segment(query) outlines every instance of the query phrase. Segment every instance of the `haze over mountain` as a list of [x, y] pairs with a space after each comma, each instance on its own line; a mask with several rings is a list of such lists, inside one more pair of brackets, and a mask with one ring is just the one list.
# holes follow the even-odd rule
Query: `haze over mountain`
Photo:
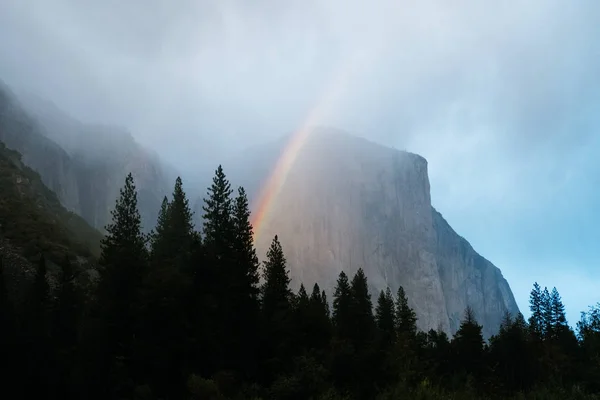
[[[30, 98], [26, 108], [11, 91], [0, 82], [0, 140], [10, 148], [19, 151], [23, 156], [23, 162], [39, 173], [45, 184], [56, 193], [60, 201], [67, 209], [80, 215], [91, 225], [101, 231], [110, 220], [110, 212], [118, 195], [125, 175], [131, 172], [137, 177], [141, 213], [145, 221], [154, 221], [162, 199], [169, 191], [175, 176], [156, 155], [140, 146], [128, 132], [105, 126], [90, 126], [70, 118], [48, 101]], [[145, 226], [150, 229], [152, 223]]]
[[[268, 214], [263, 221], [256, 221], [256, 243], [259, 254], [265, 255], [273, 237], [278, 234], [288, 257], [293, 286], [320, 284], [331, 295], [340, 271], [353, 275], [361, 267], [367, 273], [373, 294], [390, 287], [395, 293], [403, 285], [419, 318], [418, 325], [424, 331], [440, 328], [452, 335], [457, 330], [465, 308], [469, 306], [476, 312], [487, 338], [496, 332], [505, 313], [516, 315], [519, 311], [509, 286], [498, 269], [476, 253], [466, 241], [457, 235], [431, 204], [426, 160], [417, 155], [391, 149], [330, 129], [313, 129], [307, 142], [293, 156], [297, 158], [276, 198], [268, 199]], [[43, 181], [57, 192], [62, 203], [101, 230], [110, 221], [108, 214], [123, 176], [131, 170], [137, 178], [143, 226], [148, 231], [154, 224], [162, 197], [169, 194], [162, 162], [144, 151], [127, 133], [105, 127], [91, 127], [70, 118], [47, 102], [31, 99], [28, 106], [23, 106], [6, 87], [0, 90], [0, 140], [24, 154], [23, 161], [39, 172]], [[289, 137], [268, 145], [258, 146], [234, 164], [245, 168], [231, 171], [232, 184], [247, 187], [254, 213], [259, 215], [261, 191], [289, 141]], [[195, 220], [201, 227], [202, 199], [198, 197]], [[94, 140], [101, 137], [113, 137], [111, 141], [95, 144]]]
[[442, 1], [423, 1], [408, 5], [389, 0], [366, 3], [352, 0], [311, 1], [280, 5], [267, 1], [248, 3], [236, 1], [199, 2], [183, 1], [174, 6], [161, 1], [95, 2], [9, 0], [0, 2], [0, 77], [18, 92], [33, 92], [50, 101], [86, 125], [122, 126], [139, 142], [176, 166], [194, 191], [202, 194], [209, 171], [221, 163], [231, 171], [243, 150], [304, 126], [306, 120], [338, 128], [392, 147], [416, 152], [428, 160], [433, 203], [453, 227], [502, 270], [512, 286], [522, 311], [527, 311], [527, 295], [534, 279], [545, 285], [557, 284], [566, 302], [570, 323], [593, 301], [600, 282], [598, 269], [600, 228], [598, 180], [600, 165], [595, 154], [600, 146], [599, 130], [600, 80], [598, 4], [594, 2], [569, 2], [540, 0], [505, 3], [466, 1], [450, 5]]

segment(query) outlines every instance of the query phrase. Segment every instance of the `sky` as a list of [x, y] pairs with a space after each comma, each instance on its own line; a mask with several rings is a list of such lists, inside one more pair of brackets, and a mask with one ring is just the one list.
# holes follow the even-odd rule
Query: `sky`
[[399, 0], [194, 0], [1, 0], [0, 5], [0, 78], [16, 89], [37, 93], [82, 121], [124, 126], [139, 140], [181, 170], [189, 171], [216, 164], [227, 154], [299, 129], [307, 121], [332, 126], [389, 146], [422, 154], [428, 160], [433, 204], [475, 249], [499, 267], [509, 282], [522, 312], [528, 315], [528, 298], [533, 282], [559, 290], [565, 303], [571, 325], [588, 306], [600, 301], [600, 125], [600, 3], [595, 0], [528, 0], [524, 1], [438, 0], [403, 1]]

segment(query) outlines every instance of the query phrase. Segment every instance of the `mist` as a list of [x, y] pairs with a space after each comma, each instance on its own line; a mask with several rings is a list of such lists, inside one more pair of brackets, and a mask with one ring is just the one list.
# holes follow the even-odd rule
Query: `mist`
[[499, 2], [425, 0], [417, 2], [382, 0], [368, 3], [355, 0], [259, 1], [250, 2], [226, 0], [141, 1], [3, 0], [0, 4], [0, 78], [17, 90], [43, 97], [83, 122], [121, 126], [193, 181], [195, 172], [208, 169], [250, 147], [273, 140], [308, 125], [332, 126], [385, 145], [418, 153], [428, 160], [433, 202], [457, 231], [500, 268], [511, 285], [522, 311], [527, 312], [527, 294], [536, 279], [543, 286], [557, 286], [564, 298], [571, 324], [595, 300], [600, 282], [600, 214], [594, 210], [600, 202], [600, 163], [596, 156], [600, 144], [600, 2], [540, 0]]

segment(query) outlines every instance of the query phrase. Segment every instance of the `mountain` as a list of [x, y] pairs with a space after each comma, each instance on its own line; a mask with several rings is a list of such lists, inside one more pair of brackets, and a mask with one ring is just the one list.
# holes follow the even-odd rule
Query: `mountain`
[[[432, 206], [426, 159], [418, 155], [389, 148], [336, 131], [321, 129], [314, 131], [300, 151], [256, 237], [259, 255], [263, 257], [274, 235], [278, 234], [288, 260], [294, 284], [302, 282], [309, 288], [316, 282], [332, 290], [340, 270], [351, 274], [362, 267], [369, 279], [373, 301], [380, 290], [388, 286], [394, 291], [403, 286], [419, 318], [419, 328], [425, 330], [441, 328], [448, 333], [455, 333], [468, 305], [472, 307], [487, 336], [495, 333], [505, 312], [515, 313], [519, 311], [510, 288], [499, 269], [476, 252], [465, 239], [458, 235]], [[247, 152], [230, 174], [232, 183], [244, 185], [255, 203], [260, 190], [287, 141], [280, 141], [262, 149]]]
[[[255, 243], [262, 259], [273, 236], [278, 233], [288, 259], [294, 284], [298, 286], [302, 282], [309, 286], [316, 282], [332, 290], [340, 270], [352, 275], [360, 266], [367, 272], [373, 297], [388, 286], [394, 291], [402, 284], [419, 318], [419, 327], [424, 330], [441, 328], [450, 334], [456, 332], [466, 306], [472, 307], [487, 336], [495, 333], [505, 312], [517, 313], [518, 309], [509, 286], [498, 268], [477, 253], [466, 240], [457, 234], [431, 204], [426, 160], [418, 155], [389, 148], [333, 130], [321, 129], [314, 131], [297, 155], [296, 159], [258, 232]], [[156, 155], [140, 146], [128, 132], [114, 127], [84, 124], [66, 115], [51, 103], [31, 96], [18, 98], [0, 82], [0, 141], [22, 154], [22, 164], [33, 168], [66, 209], [81, 216], [93, 227], [101, 230], [107, 223], [125, 175], [131, 171], [136, 181], [139, 206], [146, 232], [154, 226], [162, 198], [170, 192], [175, 175]], [[265, 145], [257, 145], [242, 155], [224, 162], [231, 184], [244, 186], [247, 190], [256, 216], [258, 195], [273, 169], [289, 138]], [[185, 185], [190, 198], [198, 197], [195, 192], [208, 186], [210, 177], [205, 177], [206, 184]], [[200, 225], [202, 200], [195, 203], [196, 221]], [[194, 183], [204, 182], [202, 178], [191, 177]]]
[[146, 231], [153, 227], [163, 196], [170, 191], [175, 174], [164, 166], [157, 155], [140, 146], [129, 133], [115, 127], [85, 124], [68, 116], [51, 103], [31, 96], [24, 97], [25, 101], [19, 98], [5, 85], [0, 82], [0, 139], [8, 147], [21, 153], [24, 163], [39, 173], [43, 182], [57, 195], [59, 200], [67, 209], [80, 215], [93, 227], [102, 230], [110, 218], [110, 211], [128, 173], [132, 172], [136, 180], [140, 210]]
[[45, 256], [47, 265], [51, 273], [56, 272], [57, 266], [62, 264], [67, 257], [74, 263], [90, 273], [93, 271], [94, 260], [99, 256], [102, 234], [91, 226], [79, 216], [63, 207], [57, 197], [42, 181], [39, 174], [23, 164], [21, 154], [8, 148], [0, 142], [0, 219], [0, 257], [4, 263], [9, 280], [9, 286], [14, 289], [29, 280], [41, 254]]

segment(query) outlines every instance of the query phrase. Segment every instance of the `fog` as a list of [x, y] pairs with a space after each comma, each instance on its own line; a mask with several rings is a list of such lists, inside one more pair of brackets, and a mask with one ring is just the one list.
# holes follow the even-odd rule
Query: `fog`
[[137, 140], [186, 173], [212, 166], [249, 146], [276, 138], [308, 123], [333, 126], [386, 145], [419, 153], [428, 159], [433, 202], [460, 234], [465, 236], [477, 250], [501, 268], [512, 287], [522, 311], [527, 311], [527, 296], [533, 282], [558, 287], [566, 303], [570, 323], [578, 318], [578, 312], [598, 300], [600, 252], [600, 162], [596, 155], [600, 146], [600, 2], [589, 0], [480, 1], [316, 0], [291, 1], [167, 0], [1, 0], [0, 5], [0, 78], [16, 89], [39, 94], [82, 121], [124, 126]]

